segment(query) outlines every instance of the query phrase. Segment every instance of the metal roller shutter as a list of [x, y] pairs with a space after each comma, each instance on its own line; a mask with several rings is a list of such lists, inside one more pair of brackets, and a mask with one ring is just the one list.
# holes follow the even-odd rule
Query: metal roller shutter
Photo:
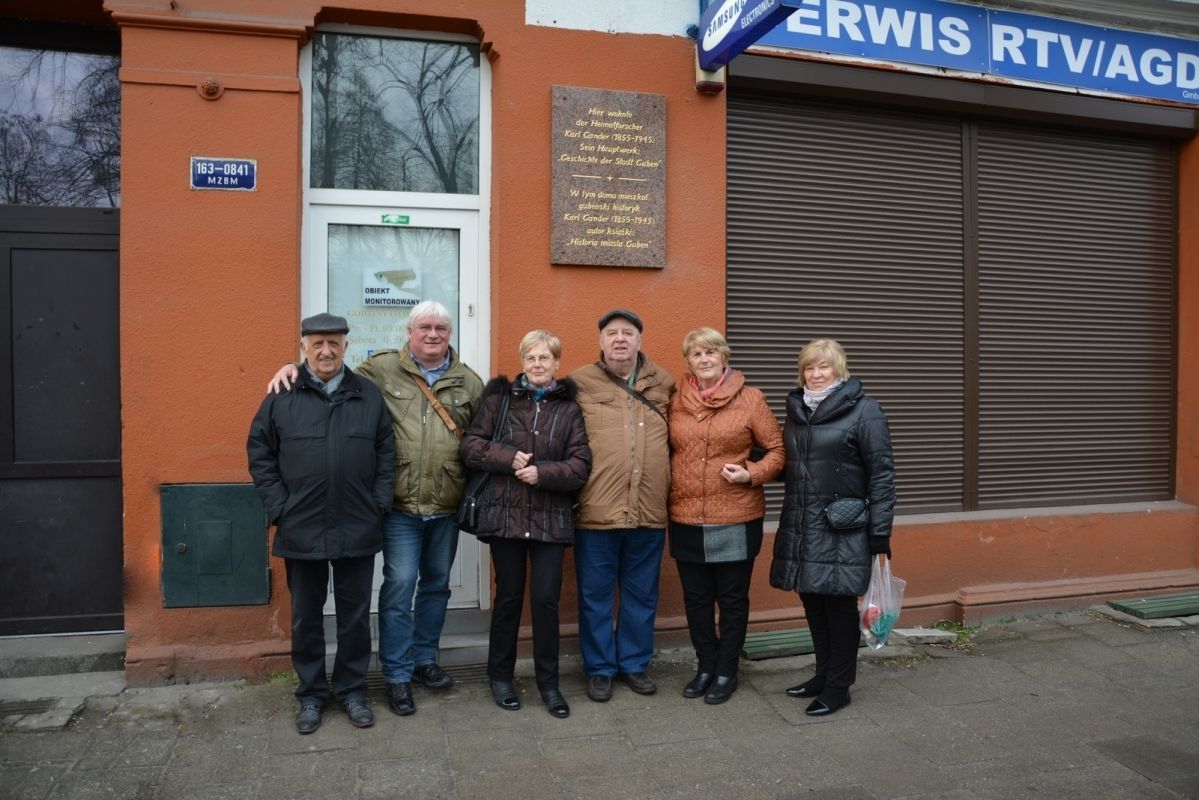
[[979, 314], [979, 506], [984, 508], [1171, 498], [1172, 494], [1173, 392], [1174, 183], [1175, 159], [1172, 145], [1152, 141], [982, 124], [978, 128]]
[[[795, 355], [807, 340], [829, 335], [846, 345], [851, 370], [882, 403], [893, 424], [900, 511], [915, 512], [1163, 499], [1173, 496], [1175, 150], [1170, 143], [1114, 135], [847, 107], [773, 95], [736, 94], [728, 104], [728, 333], [736, 365], [765, 392], [781, 419], [786, 394], [796, 385]], [[782, 487], [768, 490], [769, 519], [776, 519]]]
[[[728, 334], [735, 364], [764, 392], [781, 420], [787, 393], [796, 386], [796, 354], [806, 342], [815, 337], [834, 337], [846, 348], [851, 371], [882, 404], [892, 423], [901, 509], [948, 510], [961, 508], [963, 489], [963, 241], [961, 126], [956, 119], [856, 111], [765, 96], [730, 96], [728, 112]], [[768, 519], [777, 519], [782, 487], [768, 487]]]

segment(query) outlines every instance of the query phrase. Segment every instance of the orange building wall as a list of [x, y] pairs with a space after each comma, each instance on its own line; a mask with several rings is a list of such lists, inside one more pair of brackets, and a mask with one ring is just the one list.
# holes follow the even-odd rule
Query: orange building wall
[[[478, 34], [492, 65], [491, 358], [494, 371], [515, 373], [518, 338], [530, 327], [549, 326], [564, 339], [564, 372], [596, 357], [596, 317], [612, 306], [631, 306], [646, 319], [645, 351], [677, 375], [683, 370], [679, 342], [691, 327], [725, 320], [725, 95], [703, 96], [694, 91], [693, 43], [681, 37], [619, 35], [524, 26], [524, 0], [358, 0], [331, 11], [309, 0], [190, 0], [172, 11], [165, 0], [109, 0], [104, 6], [122, 30], [123, 182], [121, 281], [127, 674], [131, 682], [252, 674], [287, 668], [289, 614], [281, 566], [272, 559], [272, 604], [237, 608], [162, 609], [159, 484], [177, 482], [246, 482], [244, 436], [269, 374], [296, 349], [300, 289], [301, 119], [297, 53], [316, 23], [337, 22]], [[980, 618], [1003, 609], [1086, 602], [1091, 597], [1199, 585], [1199, 510], [1179, 503], [1142, 512], [902, 518], [895, 529], [895, 569], [909, 581], [907, 622]], [[550, 266], [550, 87], [556, 84], [664, 94], [667, 99], [667, 265], [661, 270]], [[1199, 497], [1199, 380], [1190, 376], [1199, 342], [1193, 318], [1199, 298], [1199, 149], [1185, 145], [1180, 160], [1178, 498], [1194, 504]], [[190, 154], [258, 158], [260, 189], [254, 193], [188, 191], [185, 172]], [[757, 567], [752, 595], [754, 627], [793, 627], [799, 620], [798, 598], [768, 588], [769, 537]], [[663, 560], [659, 628], [679, 632], [685, 627], [674, 564]], [[569, 571], [561, 600], [567, 631], [573, 628], [576, 600]], [[194, 86], [210, 75], [226, 86], [220, 100], [203, 100]], [[408, 14], [373, 11], [402, 4]]]
[[[301, 114], [297, 52], [320, 10], [316, 3], [208, 1], [169, 11], [164, 4], [108, 2], [122, 33], [124, 204], [122, 212], [122, 315], [127, 673], [134, 682], [263, 672], [288, 666], [288, 610], [281, 566], [272, 562], [272, 603], [266, 607], [162, 609], [159, 484], [247, 481], [244, 436], [269, 374], [295, 352], [299, 309], [301, 188]], [[724, 319], [724, 98], [700, 96], [694, 90], [692, 43], [684, 38], [627, 36], [523, 26], [524, 2], [466, 3], [426, 0], [404, 3], [411, 15], [373, 13], [366, 2], [340, 12], [323, 11], [320, 20], [477, 33], [491, 50], [493, 122], [491, 240], [492, 361], [496, 371], [515, 372], [518, 340], [529, 327], [549, 326], [564, 339], [564, 371], [594, 358], [599, 347], [595, 319], [609, 307], [629, 304], [646, 319], [646, 352], [673, 370], [680, 369], [679, 342], [691, 327]], [[661, 94], [667, 97], [667, 264], [662, 270], [562, 267], [549, 265], [550, 91], [554, 83]], [[256, 193], [190, 192], [184, 177], [189, 155], [258, 158], [260, 188]], [[202, 99], [194, 85], [210, 75], [226, 87], [216, 101]], [[682, 612], [672, 565], [663, 593], [663, 608]], [[573, 578], [568, 576], [563, 608], [574, 609]]]
[[[257, 667], [260, 655], [285, 652], [290, 625], [281, 568], [273, 567], [272, 605], [210, 609], [162, 609], [161, 560], [160, 483], [247, 482], [245, 437], [271, 367], [295, 352], [299, 303], [299, 85], [296, 75], [297, 38], [243, 36], [202, 31], [127, 27], [122, 29], [123, 191], [121, 258], [121, 336], [127, 664], [132, 680], [164, 680], [196, 672], [229, 677]], [[258, 192], [190, 192], [187, 178], [191, 154], [257, 158], [260, 178]], [[216, 102], [203, 99], [194, 87], [199, 78], [212, 74], [230, 85]], [[279, 86], [265, 91], [233, 88], [274, 82]]]

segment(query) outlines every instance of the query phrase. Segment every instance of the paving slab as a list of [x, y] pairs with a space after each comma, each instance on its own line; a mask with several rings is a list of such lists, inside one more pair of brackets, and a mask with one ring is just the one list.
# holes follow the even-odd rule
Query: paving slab
[[114, 729], [103, 734], [91, 736], [88, 748], [75, 764], [75, 771], [83, 773], [93, 770], [156, 766], [164, 766], [171, 756], [177, 737], [160, 733], [130, 732]]
[[577, 800], [665, 800], [666, 794], [649, 776], [636, 772], [632, 772], [624, 776], [584, 777], [575, 776], [567, 780], [560, 780], [561, 797]]
[[363, 800], [426, 800], [430, 798], [455, 797], [457, 794], [450, 764], [446, 761], [433, 759], [407, 759], [394, 761], [375, 761], [358, 765], [359, 797]]
[[1052, 798], [1059, 800], [1176, 800], [1179, 796], [1174, 792], [1153, 782], [1118, 764], [1105, 764], [1074, 769], [1060, 769], [1027, 772], [1021, 776], [1013, 776], [1002, 779], [984, 779], [970, 782], [968, 788], [985, 798], [996, 800], [1019, 800], [1023, 798]]
[[562, 783], [545, 770], [514, 772], [501, 769], [482, 768], [472, 772], [456, 771], [454, 777], [457, 800], [529, 800], [533, 798], [559, 798], [564, 796]]
[[1150, 781], [1173, 791], [1185, 797], [1199, 797], [1199, 754], [1190, 749], [1184, 750], [1173, 743], [1154, 736], [1134, 736], [1091, 742], [1091, 746]]
[[752, 777], [742, 771], [743, 763], [738, 753], [722, 741], [714, 738], [708, 738], [704, 740], [645, 745], [638, 748], [642, 771], [653, 778], [660, 787], [671, 787], [699, 782], [718, 781], [733, 778], [747, 778]]
[[71, 772], [62, 776], [51, 796], [55, 798], [69, 798], [73, 800], [157, 800], [163, 796], [162, 784], [165, 771], [165, 767], [126, 767], [117, 769], [100, 770], [89, 772]]
[[5, 797], [11, 800], [41, 800], [48, 797], [71, 768], [70, 762], [58, 762], [48, 761], [44, 762], [0, 766], [0, 786], [4, 787]]

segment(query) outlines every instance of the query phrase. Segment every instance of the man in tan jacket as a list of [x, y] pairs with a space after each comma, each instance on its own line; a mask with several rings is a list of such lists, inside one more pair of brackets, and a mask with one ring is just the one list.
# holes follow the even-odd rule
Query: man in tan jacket
[[[590, 699], [601, 703], [610, 699], [612, 677], [617, 676], [638, 694], [653, 694], [657, 687], [646, 672], [653, 654], [653, 637], [670, 481], [668, 434], [666, 416], [674, 378], [640, 352], [643, 324], [637, 313], [616, 308], [599, 319], [601, 360], [577, 369], [571, 376], [576, 383], [593, 459], [592, 473], [580, 496], [580, 515], [576, 529], [575, 562], [578, 585], [580, 642]], [[615, 599], [618, 582], [620, 601], [617, 613]]]

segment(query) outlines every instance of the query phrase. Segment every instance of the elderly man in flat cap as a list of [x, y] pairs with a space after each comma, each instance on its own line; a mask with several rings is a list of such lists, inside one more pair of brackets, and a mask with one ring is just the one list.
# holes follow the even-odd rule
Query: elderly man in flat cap
[[[324, 313], [302, 320], [301, 350], [304, 358], [297, 381], [285, 392], [266, 395], [253, 421], [247, 444], [250, 472], [271, 524], [277, 527], [272, 552], [284, 560], [291, 599], [292, 662], [300, 682], [295, 694], [301, 706], [295, 722], [299, 734], [310, 734], [320, 726], [323, 706], [333, 697], [343, 705], [354, 727], [370, 727], [375, 719], [366, 699], [365, 678], [371, 654], [370, 603], [375, 557], [383, 546], [382, 520], [391, 507], [395, 464], [394, 439], [390, 417], [381, 393], [373, 383], [354, 374], [343, 364], [349, 326], [344, 318]], [[323, 612], [331, 567], [337, 620], [337, 649], [331, 685], [326, 674]]]
[[[596, 363], [581, 367], [573, 373], [593, 459], [592, 471], [580, 497], [580, 514], [576, 528], [575, 561], [579, 600], [579, 635], [590, 700], [601, 702], [611, 699], [613, 676], [639, 694], [654, 694], [657, 686], [646, 672], [653, 654], [653, 638], [670, 480], [669, 453], [666, 414], [674, 383], [672, 376], [640, 352], [643, 324], [638, 314], [626, 309], [614, 309], [599, 318], [601, 357]], [[614, 597], [619, 583], [619, 613]]]

